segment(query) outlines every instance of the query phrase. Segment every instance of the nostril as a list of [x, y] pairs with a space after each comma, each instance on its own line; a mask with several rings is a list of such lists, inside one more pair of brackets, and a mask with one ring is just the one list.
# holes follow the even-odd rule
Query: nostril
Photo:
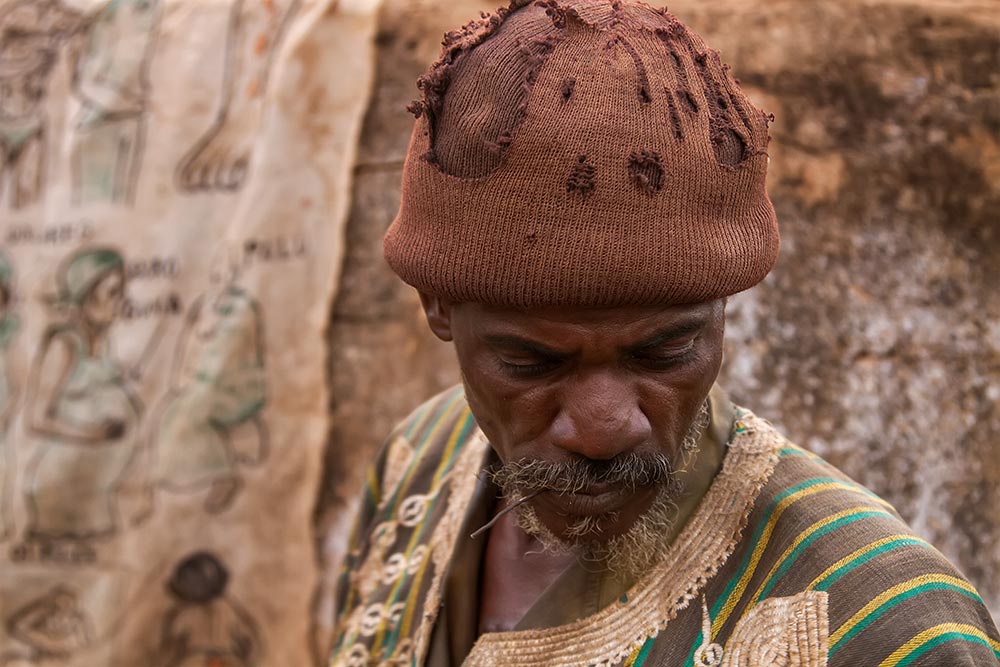
[[651, 426], [645, 414], [637, 405], [628, 406], [609, 406], [599, 409], [588, 409], [582, 406], [577, 409], [562, 410], [553, 421], [550, 427], [550, 440], [554, 446], [571, 453], [595, 460], [606, 460], [635, 449], [648, 441], [652, 432]]

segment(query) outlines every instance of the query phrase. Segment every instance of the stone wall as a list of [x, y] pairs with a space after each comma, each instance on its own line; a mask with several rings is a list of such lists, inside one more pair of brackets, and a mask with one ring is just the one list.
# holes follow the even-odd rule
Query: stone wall
[[[890, 500], [919, 533], [933, 541], [976, 583], [995, 613], [1000, 612], [1000, 477], [1000, 298], [997, 291], [1000, 257], [1000, 15], [993, 0], [907, 1], [675, 0], [670, 9], [721, 51], [759, 106], [774, 114], [770, 186], [784, 241], [778, 266], [761, 287], [731, 300], [724, 382], [736, 400], [776, 422], [793, 440], [817, 452]], [[402, 109], [417, 93], [414, 80], [437, 55], [440, 34], [493, 7], [487, 2], [385, 0], [378, 35], [378, 83], [365, 121], [346, 242], [346, 262], [330, 329], [333, 426], [327, 463], [329, 480], [317, 512], [328, 567], [343, 553], [345, 511], [365, 465], [393, 423], [430, 395], [459, 378], [450, 348], [434, 339], [423, 324], [415, 294], [396, 280], [381, 260], [380, 239], [397, 208], [401, 167], [413, 121]]]

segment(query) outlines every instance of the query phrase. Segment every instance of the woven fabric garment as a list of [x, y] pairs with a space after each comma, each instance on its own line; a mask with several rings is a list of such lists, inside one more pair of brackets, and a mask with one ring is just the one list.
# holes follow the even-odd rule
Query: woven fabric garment
[[789, 443], [767, 422], [737, 407], [722, 470], [659, 564], [643, 576], [616, 602], [574, 622], [550, 628], [483, 634], [465, 656], [443, 655], [433, 642], [437, 625], [466, 597], [465, 609], [478, 609], [475, 586], [449, 591], [445, 585], [473, 525], [483, 516], [478, 476], [489, 459], [489, 446], [476, 424], [459, 387], [424, 404], [394, 432], [370, 476], [341, 585], [338, 643], [330, 664], [339, 667], [370, 665], [549, 667], [592, 666], [840, 667], [1000, 666], [1000, 634], [976, 591], [935, 549], [912, 533], [890, 505], [815, 456]]
[[731, 295], [759, 283], [775, 263], [779, 242], [775, 213], [765, 189], [769, 119], [753, 105], [715, 51], [669, 13], [639, 3], [602, 0], [553, 0], [530, 4], [522, 2], [446, 36], [442, 57], [419, 82], [424, 97], [411, 108], [418, 114], [404, 170], [401, 207], [383, 242], [386, 259], [403, 280], [423, 291], [460, 302], [471, 301], [513, 306], [667, 304], [700, 302]]

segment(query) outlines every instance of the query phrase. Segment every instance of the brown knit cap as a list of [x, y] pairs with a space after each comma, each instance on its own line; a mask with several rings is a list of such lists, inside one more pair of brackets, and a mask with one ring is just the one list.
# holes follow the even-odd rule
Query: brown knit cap
[[715, 51], [669, 13], [639, 3], [602, 0], [553, 0], [532, 3], [520, 2], [446, 35], [442, 56], [418, 82], [424, 98], [410, 107], [418, 117], [404, 168], [401, 210], [384, 238], [384, 254], [396, 274], [419, 290], [455, 301], [526, 307], [553, 305], [597, 306], [675, 304], [707, 301], [740, 292], [761, 281], [776, 261], [779, 239], [774, 211], [765, 189], [769, 119], [749, 101]]

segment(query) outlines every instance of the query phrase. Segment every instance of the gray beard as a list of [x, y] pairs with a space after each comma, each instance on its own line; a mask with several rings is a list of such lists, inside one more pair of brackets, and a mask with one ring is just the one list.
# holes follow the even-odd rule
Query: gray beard
[[608, 538], [601, 538], [601, 523], [614, 516], [584, 516], [572, 523], [562, 536], [556, 535], [542, 523], [530, 502], [521, 503], [514, 509], [518, 524], [524, 531], [538, 540], [544, 550], [558, 554], [572, 554], [591, 568], [602, 568], [623, 579], [637, 579], [659, 560], [663, 553], [677, 517], [677, 500], [685, 489], [678, 475], [685, 470], [698, 448], [698, 441], [711, 419], [707, 399], [684, 437], [680, 451], [673, 459], [664, 455], [641, 459], [631, 453], [610, 462], [574, 462], [570, 464], [554, 464], [538, 461], [518, 461], [503, 465], [492, 473], [493, 480], [501, 489], [505, 498], [514, 501], [540, 489], [569, 493], [597, 483], [613, 483], [632, 490], [655, 484], [657, 489], [653, 502], [625, 533]]

